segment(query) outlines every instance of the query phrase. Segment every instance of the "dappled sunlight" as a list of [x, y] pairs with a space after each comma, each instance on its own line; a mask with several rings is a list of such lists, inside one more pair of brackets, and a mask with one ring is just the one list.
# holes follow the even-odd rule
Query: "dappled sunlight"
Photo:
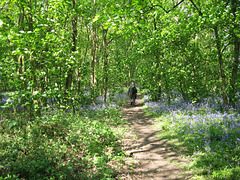
[[136, 106], [132, 106], [128, 105], [123, 110], [123, 118], [127, 120], [130, 129], [127, 134], [127, 137], [133, 137], [130, 139], [126, 139], [122, 140], [126, 143], [124, 146], [124, 150], [136, 161], [133, 165], [135, 170], [129, 172], [129, 178], [136, 179], [170, 179], [183, 178], [189, 177], [189, 173], [186, 171], [185, 173], [183, 166], [175, 166], [178, 164], [182, 165], [187, 162], [186, 159], [182, 159], [180, 154], [171, 147], [167, 140], [162, 138], [158, 135], [163, 131], [158, 129], [157, 130], [156, 121], [151, 116], [144, 114], [143, 105], [141, 99], [137, 99]]
[[[164, 100], [156, 102], [146, 102], [144, 106], [145, 110], [150, 114], [156, 116], [161, 125], [167, 133], [160, 135], [164, 138], [172, 139], [177, 138], [184, 148], [184, 152], [185, 156], [190, 157], [193, 162], [189, 165], [194, 169], [197, 168], [201, 169], [202, 173], [206, 175], [207, 174], [212, 177], [218, 177], [222, 176], [219, 170], [223, 170], [227, 168], [229, 172], [229, 177], [240, 176], [240, 172], [238, 168], [240, 163], [239, 149], [240, 147], [240, 115], [237, 111], [233, 109], [226, 111], [221, 111], [218, 104], [210, 99], [211, 100], [206, 99], [201, 103], [190, 103], [185, 102], [180, 98], [176, 98], [171, 104], [167, 104]], [[209, 172], [205, 172], [207, 168]]]

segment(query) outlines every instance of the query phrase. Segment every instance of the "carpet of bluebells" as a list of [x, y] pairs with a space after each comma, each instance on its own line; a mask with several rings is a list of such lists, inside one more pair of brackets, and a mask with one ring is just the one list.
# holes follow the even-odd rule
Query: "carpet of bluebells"
[[177, 139], [179, 152], [186, 156], [188, 156], [191, 162], [188, 167], [197, 171], [195, 177], [206, 179], [240, 179], [240, 112], [239, 114], [240, 105], [237, 104], [236, 108], [227, 109], [223, 108], [222, 103], [220, 98], [212, 98], [204, 99], [199, 103], [193, 103], [184, 101], [181, 96], [176, 93], [170, 104], [169, 104], [165, 98], [156, 102], [151, 102], [148, 96], [144, 96], [145, 108], [146, 111], [159, 119], [159, 123], [162, 129], [164, 129], [166, 133], [161, 136], [170, 139]]
[[[121, 137], [123, 132], [119, 129], [118, 125], [124, 123], [121, 118], [120, 107], [127, 99], [126, 93], [119, 95], [113, 95], [109, 98], [107, 103], [103, 103], [101, 96], [95, 104], [87, 104], [83, 105], [79, 104], [75, 109], [75, 114], [70, 110], [61, 108], [51, 105], [51, 109], [43, 110], [42, 115], [32, 120], [24, 116], [24, 112], [18, 113], [13, 113], [11, 109], [7, 111], [3, 108], [1, 112], [0, 125], [0, 180], [15, 179], [94, 179], [113, 179], [117, 178], [118, 171], [123, 165], [125, 154], [122, 150], [121, 145]], [[7, 102], [8, 97], [2, 97], [2, 105]]]

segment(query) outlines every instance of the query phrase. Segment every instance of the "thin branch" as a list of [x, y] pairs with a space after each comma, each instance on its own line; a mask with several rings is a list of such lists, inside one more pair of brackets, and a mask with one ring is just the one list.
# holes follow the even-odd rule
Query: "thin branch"
[[232, 42], [230, 42], [224, 46], [221, 52], [223, 53], [228, 46], [231, 45]]
[[196, 5], [193, 1], [194, 0], [190, 0], [190, 1], [197, 10], [200, 16], [202, 16], [203, 15], [201, 11]]
[[112, 37], [107, 43], [108, 46], [112, 41], [121, 37], [123, 36], [121, 35], [120, 35], [116, 37]]
[[[173, 10], [179, 5], [183, 2], [185, 1], [183, 0], [180, 1], [180, 2], [173, 6], [170, 10], [166, 10], [163, 6], [156, 4], [158, 5], [152, 5], [150, 8], [151, 11], [154, 7], [159, 7], [166, 13], [168, 13]], [[151, 4], [152, 4], [152, 3], [151, 2]]]
[[150, 8], [153, 9], [155, 7], [159, 7], [163, 9], [164, 11], [164, 12], [168, 13], [170, 11], [168, 11], [163, 7], [160, 5], [155, 5]]
[[168, 13], [174, 9], [183, 2], [185, 1], [183, 0], [181, 1], [177, 4], [174, 6], [173, 7], [173, 8], [166, 12]]

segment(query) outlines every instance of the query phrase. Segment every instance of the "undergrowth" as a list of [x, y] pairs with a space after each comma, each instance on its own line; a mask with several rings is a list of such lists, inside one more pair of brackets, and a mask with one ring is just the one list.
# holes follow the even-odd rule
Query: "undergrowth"
[[167, 104], [164, 99], [157, 102], [145, 102], [145, 111], [158, 119], [159, 128], [164, 130], [160, 132], [160, 136], [169, 140], [175, 143], [175, 148], [184, 156], [189, 158], [190, 162], [188, 165], [188, 170], [194, 170], [195, 173], [192, 179], [211, 179], [222, 180], [227, 179], [231, 180], [240, 179], [240, 122], [240, 114], [233, 109], [226, 111], [224, 111], [214, 104], [214, 101], [210, 102], [207, 98], [203, 103], [187, 103], [176, 97], [171, 104]]
[[42, 116], [32, 121], [26, 120], [24, 113], [20, 114], [15, 114], [15, 117], [10, 117], [11, 113], [3, 114], [0, 120], [0, 180], [15, 179], [105, 179], [114, 179], [118, 176], [117, 172], [124, 163], [125, 154], [121, 147], [121, 139], [122, 131], [116, 129], [118, 125], [123, 123], [118, 106], [107, 104], [82, 106], [74, 113], [57, 109], [44, 112]]

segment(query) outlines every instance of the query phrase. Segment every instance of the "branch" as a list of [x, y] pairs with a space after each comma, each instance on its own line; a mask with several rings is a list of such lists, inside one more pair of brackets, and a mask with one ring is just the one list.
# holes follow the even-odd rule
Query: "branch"
[[190, 0], [190, 1], [197, 10], [200, 16], [202, 16], [203, 15], [201, 11], [196, 5], [193, 1], [194, 0]]
[[153, 9], [155, 7], [159, 7], [163, 9], [164, 11], [164, 12], [168, 13], [168, 12], [165, 8], [160, 5], [154, 5], [150, 8]]
[[183, 2], [185, 1], [183, 0], [182, 0], [174, 6], [169, 10], [166, 10], [163, 6], [159, 5], [152, 5], [150, 8], [151, 11], [154, 7], [159, 7], [166, 13], [168, 13], [173, 10], [179, 5]]
[[173, 7], [173, 8], [166, 12], [168, 13], [174, 9], [183, 2], [185, 1], [183, 0], [181, 1], [177, 4], [174, 6]]
[[108, 46], [112, 41], [121, 37], [123, 36], [121, 35], [120, 35], [116, 37], [112, 37], [107, 43]]
[[150, 1], [152, 0], [149, 0], [149, 3], [153, 6], [149, 6], [148, 5], [149, 9], [147, 12], [151, 10], [155, 7], [160, 7], [161, 8], [167, 13], [166, 9], [160, 5], [152, 5], [154, 4]]
[[221, 52], [223, 53], [228, 46], [231, 45], [231, 42], [230, 42], [224, 46]]

